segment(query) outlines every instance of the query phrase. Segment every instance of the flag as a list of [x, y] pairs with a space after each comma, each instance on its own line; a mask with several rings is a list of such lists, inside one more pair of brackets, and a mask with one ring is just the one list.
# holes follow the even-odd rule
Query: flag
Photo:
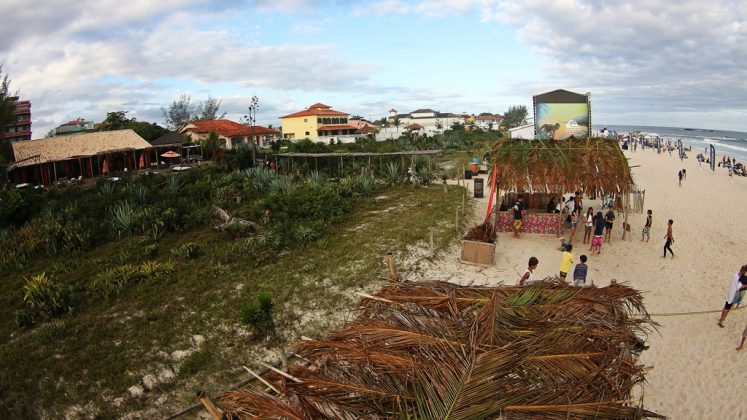
[[715, 164], [716, 166], [715, 157], [715, 148], [711, 143], [710, 148], [710, 166], [713, 172], [714, 170], [715, 172]]
[[679, 140], [678, 138], [677, 143], [679, 154], [680, 159], [682, 162], [684, 158], [684, 154], [683, 145], [680, 139]]

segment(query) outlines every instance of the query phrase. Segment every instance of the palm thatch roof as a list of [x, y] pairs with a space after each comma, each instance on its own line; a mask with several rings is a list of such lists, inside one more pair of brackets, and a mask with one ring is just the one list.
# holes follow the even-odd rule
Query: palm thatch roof
[[[38, 163], [55, 161], [78, 157], [90, 156], [108, 152], [136, 150], [149, 149], [151, 145], [131, 129], [95, 132], [53, 137], [36, 140], [12, 142], [12, 148], [18, 167], [32, 165]], [[25, 160], [37, 156], [38, 160]]]
[[564, 193], [583, 189], [587, 192], [606, 193], [622, 193], [630, 191], [634, 185], [628, 162], [617, 141], [605, 139], [527, 140], [509, 139], [496, 142], [492, 147], [490, 154], [491, 161], [497, 165], [497, 178], [499, 186], [503, 189], [532, 192]]
[[323, 339], [306, 339], [295, 344], [295, 352], [308, 362], [308, 366], [290, 365], [287, 374], [271, 372], [264, 377], [272, 393], [255, 388], [227, 392], [220, 397], [228, 418], [338, 419], [370, 418], [465, 419], [483, 418], [520, 419], [664, 418], [643, 408], [642, 401], [632, 402], [632, 389], [645, 381], [643, 367], [637, 363], [637, 354], [643, 347], [642, 338], [655, 324], [648, 318], [639, 291], [614, 283], [607, 287], [574, 288], [547, 280], [528, 287], [465, 287], [443, 282], [409, 282], [393, 284], [361, 300], [358, 318]]

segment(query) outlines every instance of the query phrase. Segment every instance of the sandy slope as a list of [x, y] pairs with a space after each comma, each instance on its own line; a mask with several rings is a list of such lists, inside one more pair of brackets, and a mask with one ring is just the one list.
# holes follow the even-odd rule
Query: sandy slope
[[[633, 170], [635, 182], [646, 190], [645, 207], [653, 210], [653, 225], [650, 243], [640, 243], [641, 229], [645, 221], [645, 214], [630, 214], [633, 241], [622, 241], [622, 220], [618, 216], [611, 245], [604, 243], [602, 255], [589, 259], [589, 279], [600, 285], [608, 285], [611, 279], [628, 283], [643, 292], [647, 308], [652, 314], [722, 309], [729, 277], [743, 264], [747, 264], [747, 178], [729, 178], [725, 169], [717, 168], [714, 174], [705, 165], [700, 169], [693, 154], [682, 163], [675, 157], [640, 149], [635, 153], [628, 153]], [[747, 406], [744, 402], [744, 387], [747, 383], [747, 350], [737, 353], [735, 348], [747, 321], [747, 309], [729, 314], [724, 330], [716, 325], [718, 314], [653, 318], [661, 324], [660, 333], [649, 337], [650, 350], [643, 354], [642, 363], [655, 368], [647, 374], [646, 407], [675, 419], [747, 418]], [[455, 247], [448, 256], [414, 274], [414, 278], [443, 279], [464, 284], [515, 284], [523, 271], [530, 256], [536, 256], [540, 262], [535, 278], [557, 275], [560, 261], [559, 239], [552, 235], [525, 235], [515, 240], [511, 234], [500, 234], [498, 242], [495, 267], [484, 269], [458, 263], [460, 248]], [[666, 220], [674, 219], [675, 259], [662, 259]], [[589, 255], [587, 246], [582, 245], [583, 231], [574, 240], [576, 262], [582, 253]], [[479, 199], [475, 217], [478, 221], [484, 214], [488, 199]], [[687, 168], [687, 178], [680, 189], [677, 184], [677, 170]], [[595, 211], [600, 204], [594, 201]]]

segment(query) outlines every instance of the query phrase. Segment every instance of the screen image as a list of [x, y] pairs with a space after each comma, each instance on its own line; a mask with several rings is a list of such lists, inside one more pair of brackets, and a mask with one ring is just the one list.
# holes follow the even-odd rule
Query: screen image
[[589, 112], [588, 103], [538, 103], [536, 110], [536, 127], [537, 137], [541, 139], [550, 139], [561, 140], [573, 136], [576, 138], [586, 138], [589, 134]]

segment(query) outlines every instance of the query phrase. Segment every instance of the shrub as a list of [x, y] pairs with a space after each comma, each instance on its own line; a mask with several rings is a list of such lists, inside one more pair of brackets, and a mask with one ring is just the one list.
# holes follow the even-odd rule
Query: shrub
[[417, 173], [418, 177], [419, 180], [422, 185], [429, 185], [431, 181], [433, 178], [433, 173], [431, 169], [427, 166], [423, 166], [418, 169]]
[[324, 185], [327, 181], [326, 177], [323, 174], [316, 170], [314, 170], [310, 173], [309, 180], [312, 184], [319, 185], [319, 186]]
[[146, 186], [141, 184], [135, 184], [132, 190], [132, 194], [133, 200], [137, 203], [142, 204], [146, 204], [148, 200], [148, 190]]
[[400, 166], [398, 162], [390, 161], [384, 167], [382, 172], [388, 186], [393, 186], [400, 182], [401, 178]]
[[319, 234], [312, 228], [308, 226], [300, 225], [296, 228], [295, 237], [301, 245], [306, 245], [312, 242], [318, 238]]
[[241, 223], [232, 223], [226, 228], [226, 232], [230, 235], [236, 238], [243, 237], [241, 236], [246, 236], [252, 232], [253, 228], [249, 225]]
[[26, 283], [23, 288], [24, 297], [24, 301], [30, 311], [31, 318], [34, 322], [39, 320], [52, 318], [71, 311], [71, 292], [68, 286], [56, 282], [44, 273], [30, 277], [30, 279], [26, 279]]
[[28, 205], [21, 192], [15, 189], [0, 189], [0, 227], [4, 227], [12, 224], [21, 225], [26, 219], [26, 209]]
[[365, 172], [359, 175], [355, 181], [356, 188], [356, 192], [363, 196], [370, 196], [374, 194], [376, 187], [376, 183], [374, 178], [369, 172]]
[[267, 248], [278, 248], [283, 244], [282, 236], [277, 232], [273, 230], [268, 229], [261, 232], [257, 237], [257, 242], [261, 245]]
[[262, 311], [266, 316], [270, 316], [272, 310], [274, 306], [274, 300], [273, 296], [270, 292], [262, 291], [257, 294], [257, 299], [259, 306]]
[[103, 196], [108, 197], [113, 195], [115, 191], [115, 186], [112, 182], [106, 181], [105, 182], [101, 182], [98, 186], [98, 190], [99, 194]]
[[169, 261], [163, 263], [156, 261], [146, 261], [138, 266], [134, 266], [130, 264], [121, 265], [104, 271], [95, 276], [89, 286], [89, 290], [103, 299], [107, 301], [120, 295], [124, 289], [145, 281], [153, 279], [159, 279], [174, 271], [174, 264]]
[[256, 330], [260, 329], [265, 320], [265, 314], [262, 310], [259, 303], [255, 302], [250, 302], [243, 305], [240, 310], [240, 314], [242, 322], [246, 325], [250, 326]]
[[184, 186], [184, 182], [181, 176], [177, 175], [173, 175], [167, 178], [167, 190], [171, 196], [178, 196]]
[[53, 320], [41, 326], [36, 330], [36, 334], [42, 343], [48, 344], [56, 340], [67, 336], [70, 328], [70, 321], [63, 319]]
[[171, 250], [171, 254], [185, 259], [190, 259], [194, 258], [198, 256], [200, 252], [199, 247], [196, 243], [190, 242], [181, 245]]
[[272, 316], [272, 311], [274, 307], [274, 299], [271, 293], [265, 291], [261, 291], [256, 295], [256, 299], [243, 305], [240, 310], [240, 316], [243, 323], [253, 328], [257, 338], [270, 332], [274, 333], [274, 322]]

